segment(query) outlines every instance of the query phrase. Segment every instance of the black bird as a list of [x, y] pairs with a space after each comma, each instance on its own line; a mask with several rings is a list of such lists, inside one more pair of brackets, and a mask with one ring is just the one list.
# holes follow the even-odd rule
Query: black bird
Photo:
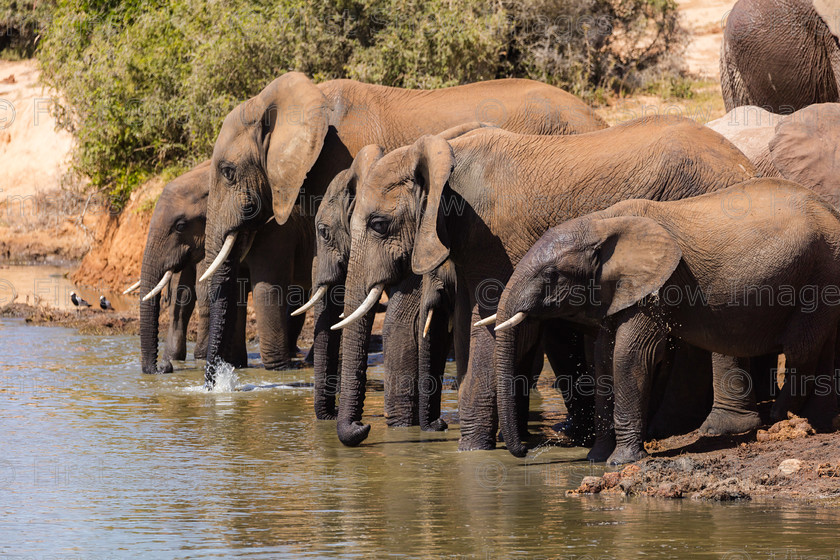
[[104, 295], [100, 295], [99, 302], [100, 308], [103, 310], [113, 310], [113, 308], [111, 304]]
[[75, 292], [71, 292], [70, 295], [71, 302], [78, 307], [90, 307], [90, 304], [85, 300], [78, 296]]

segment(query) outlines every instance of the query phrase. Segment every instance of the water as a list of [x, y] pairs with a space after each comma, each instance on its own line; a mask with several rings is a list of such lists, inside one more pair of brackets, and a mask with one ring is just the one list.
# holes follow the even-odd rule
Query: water
[[[515, 459], [505, 451], [457, 453], [458, 426], [440, 434], [425, 434], [416, 429], [388, 429], [382, 417], [382, 392], [368, 392], [365, 421], [373, 424], [370, 438], [359, 448], [345, 448], [336, 439], [334, 422], [314, 421], [310, 370], [283, 372], [240, 370], [228, 375], [227, 386], [208, 393], [202, 390], [203, 372], [192, 362], [185, 362], [173, 375], [147, 376], [139, 372], [137, 338], [82, 336], [70, 329], [28, 326], [20, 320], [2, 320], [0, 330], [0, 554], [23, 558], [278, 558], [334, 556], [360, 558], [661, 558], [793, 559], [837, 557], [840, 514], [799, 504], [752, 503], [722, 504], [615, 497], [566, 497], [565, 490], [576, 486], [583, 476], [604, 471], [582, 462], [586, 450], [551, 448], [529, 461]], [[443, 408], [450, 417], [456, 409], [456, 393], [447, 391]], [[544, 393], [536, 406], [560, 407], [557, 395]], [[372, 367], [371, 377], [381, 377], [381, 368]]]
[[20, 265], [0, 265], [0, 306], [13, 302], [37, 305], [47, 305], [54, 308], [66, 310], [75, 308], [70, 299], [71, 292], [75, 292], [97, 309], [100, 295], [105, 295], [116, 311], [128, 311], [139, 307], [137, 293], [126, 296], [106, 288], [76, 286], [68, 279], [73, 269], [68, 267], [47, 265], [30, 266]]

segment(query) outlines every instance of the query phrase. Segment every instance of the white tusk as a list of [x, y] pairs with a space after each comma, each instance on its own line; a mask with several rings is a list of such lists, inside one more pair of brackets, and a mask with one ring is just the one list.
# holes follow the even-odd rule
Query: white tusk
[[478, 321], [478, 322], [474, 323], [474, 326], [479, 327], [481, 327], [489, 325], [495, 323], [497, 316], [497, 314], [492, 314], [494, 315], [489, 316], [484, 319]]
[[251, 232], [248, 239], [246, 246], [244, 248], [239, 260], [240, 263], [244, 261], [248, 254], [254, 242], [256, 236], [256, 232]]
[[168, 270], [158, 284], [147, 294], [142, 298], [142, 301], [147, 301], [161, 292], [163, 289], [169, 282], [173, 274], [171, 270]]
[[322, 285], [318, 287], [318, 288], [308, 301], [299, 308], [292, 312], [290, 316], [296, 316], [300, 315], [304, 313], [311, 308], [323, 297], [327, 290], [327, 285]]
[[121, 294], [126, 295], [136, 290], [140, 287], [141, 282], [139, 279], [137, 282], [133, 284], [124, 291]]
[[498, 332], [506, 330], [511, 328], [519, 324], [526, 318], [526, 314], [523, 312], [518, 312], [508, 320], [500, 324], [495, 327], [495, 331]]
[[427, 336], [430, 329], [431, 324], [433, 315], [433, 309], [429, 309], [427, 317], [425, 323], [423, 331], [423, 338], [425, 339]]
[[345, 314], [343, 311], [339, 316], [340, 319], [344, 319], [345, 315]]
[[384, 285], [380, 284], [374, 287], [360, 306], [347, 317], [338, 323], [332, 326], [330, 330], [340, 330], [355, 322], [371, 310], [379, 300], [384, 289]]
[[203, 282], [212, 276], [219, 267], [227, 258], [232, 249], [237, 237], [237, 233], [232, 233], [227, 236], [221, 249], [216, 258], [201, 277], [198, 282]]

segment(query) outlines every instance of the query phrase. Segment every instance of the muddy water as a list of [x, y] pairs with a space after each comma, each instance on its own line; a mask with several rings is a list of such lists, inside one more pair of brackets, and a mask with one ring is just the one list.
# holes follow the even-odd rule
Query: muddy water
[[[368, 392], [365, 420], [373, 424], [371, 436], [361, 448], [345, 448], [336, 439], [334, 422], [316, 422], [312, 412], [311, 369], [283, 373], [244, 369], [211, 394], [201, 390], [202, 370], [187, 361], [172, 375], [146, 376], [138, 372], [138, 338], [83, 336], [64, 328], [31, 327], [19, 320], [3, 320], [0, 331], [0, 554], [23, 558], [285, 558], [289, 557], [570, 558], [786, 558], [835, 557], [840, 519], [837, 512], [796, 505], [743, 503], [726, 505], [679, 501], [565, 496], [584, 475], [603, 471], [582, 461], [586, 450], [553, 448], [528, 461], [516, 460], [505, 451], [457, 453], [458, 425], [441, 434], [423, 434], [417, 429], [388, 429], [382, 417], [382, 392]], [[557, 395], [542, 393], [535, 406], [560, 407]], [[451, 418], [456, 408], [456, 394], [447, 391], [443, 408]], [[373, 367], [371, 377], [381, 379], [381, 369]]]
[[138, 307], [138, 297], [136, 293], [130, 296], [124, 296], [119, 292], [82, 286], [76, 286], [67, 278], [73, 269], [66, 267], [46, 265], [30, 266], [0, 265], [0, 306], [13, 302], [48, 306], [60, 309], [74, 309], [69, 295], [74, 291], [92, 305], [98, 307], [99, 295], [105, 295], [116, 311], [125, 311]]

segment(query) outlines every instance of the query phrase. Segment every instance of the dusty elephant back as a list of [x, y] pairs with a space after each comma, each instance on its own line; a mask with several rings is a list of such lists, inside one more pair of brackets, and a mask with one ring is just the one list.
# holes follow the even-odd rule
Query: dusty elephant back
[[374, 143], [379, 145], [387, 152], [412, 143], [423, 134], [436, 134], [464, 123], [479, 122], [523, 134], [553, 135], [586, 133], [606, 128], [607, 124], [583, 101], [563, 90], [543, 83], [525, 79], [502, 79], [431, 90], [413, 90], [363, 83], [350, 80], [333, 80], [318, 85], [333, 107], [332, 122], [341, 122], [340, 138], [353, 155], [366, 145]]
[[[561, 137], [524, 136], [493, 129], [480, 130], [450, 142], [457, 162], [449, 184], [467, 199], [480, 218], [501, 242], [514, 265], [547, 228], [588, 213], [601, 210], [626, 199], [676, 200], [719, 190], [757, 176], [755, 169], [743, 153], [717, 132], [686, 118], [657, 116], [638, 119], [599, 132]], [[474, 244], [478, 229], [467, 228]], [[480, 243], [494, 243], [489, 237]]]

